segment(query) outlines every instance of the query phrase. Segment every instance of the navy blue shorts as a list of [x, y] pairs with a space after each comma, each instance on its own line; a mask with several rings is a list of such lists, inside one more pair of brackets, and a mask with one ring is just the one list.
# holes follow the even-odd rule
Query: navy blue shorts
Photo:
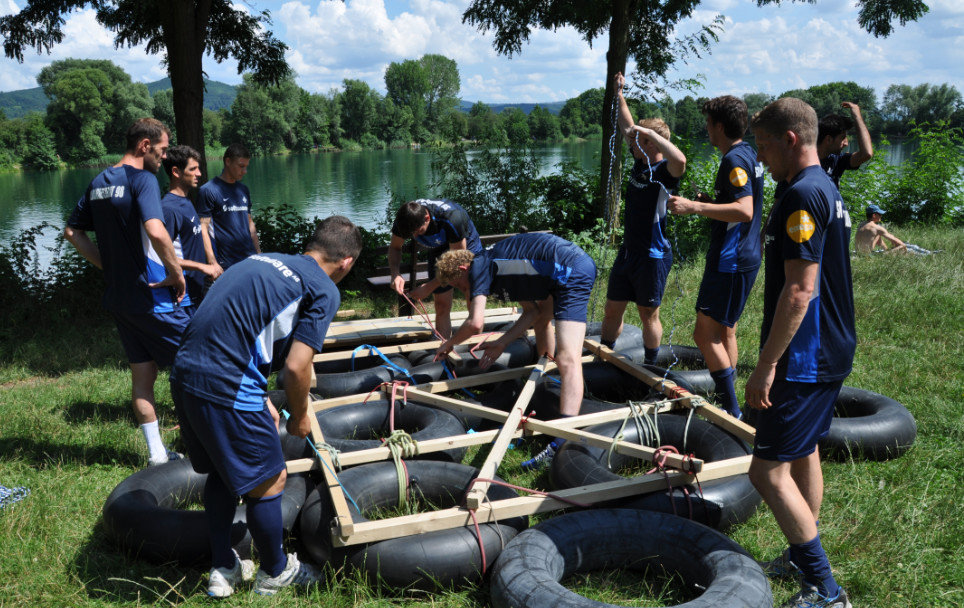
[[190, 321], [191, 317], [185, 308], [177, 308], [171, 313], [130, 313], [112, 312], [124, 350], [130, 363], [134, 364], [154, 361], [160, 368], [170, 367], [180, 345], [182, 335]]
[[704, 273], [697, 298], [696, 309], [724, 326], [731, 327], [735, 326], [741, 316], [758, 272], [758, 268], [750, 271], [730, 273], [722, 272], [707, 268]]
[[231, 490], [237, 495], [244, 495], [286, 468], [279, 434], [267, 406], [257, 412], [237, 410], [231, 407], [213, 403], [186, 391], [176, 381], [171, 383], [172, 396], [179, 421], [181, 436], [185, 443], [194, 470], [201, 474], [216, 472]]
[[842, 386], [843, 380], [820, 383], [805, 383], [776, 380], [771, 387], [769, 397], [772, 406], [765, 410], [755, 410], [756, 433], [753, 455], [762, 459], [771, 461], [788, 462], [805, 457], [813, 453], [819, 440], [827, 435], [833, 416], [835, 402]]
[[659, 307], [672, 264], [672, 254], [657, 260], [647, 255], [629, 252], [624, 246], [619, 252], [610, 272], [607, 293], [607, 300], [623, 302], [632, 301], [639, 306], [650, 307]]
[[[446, 247], [442, 249], [437, 249], [429, 251], [427, 258], [428, 264], [428, 274], [429, 280], [435, 278], [436, 274], [436, 269], [438, 257], [450, 249]], [[453, 285], [447, 285], [443, 286], [440, 286], [433, 291], [433, 294], [439, 294], [448, 292], [453, 289]]]
[[556, 287], [552, 292], [553, 298], [554, 320], [585, 322], [587, 321], [590, 296], [596, 277], [596, 264], [588, 254], [583, 254], [574, 262], [572, 271], [565, 285]]

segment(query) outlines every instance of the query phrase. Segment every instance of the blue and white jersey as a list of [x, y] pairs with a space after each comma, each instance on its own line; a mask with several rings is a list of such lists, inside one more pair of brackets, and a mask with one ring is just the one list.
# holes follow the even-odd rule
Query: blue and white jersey
[[679, 182], [679, 178], [672, 176], [668, 169], [668, 160], [663, 160], [651, 165], [644, 159], [637, 159], [631, 172], [627, 189], [623, 246], [630, 252], [655, 259], [672, 258], [671, 244], [666, 237], [666, 227], [667, 205], [669, 195], [674, 194]]
[[844, 154], [830, 154], [821, 161], [821, 166], [839, 190], [839, 180], [845, 171], [852, 170], [851, 161], [852, 153], [846, 153]]
[[805, 317], [776, 368], [776, 377], [787, 381], [815, 383], [841, 380], [850, 374], [856, 343], [852, 282], [849, 249], [851, 222], [838, 191], [821, 167], [814, 165], [803, 170], [789, 183], [778, 188], [782, 197], [776, 200], [765, 231], [764, 316], [761, 331], [761, 345], [765, 343], [771, 329], [778, 300], [786, 280], [784, 264], [786, 260], [801, 259], [819, 263], [818, 278]]
[[312, 258], [306, 255], [290, 255], [270, 253], [253, 255], [230, 268], [212, 286], [184, 334], [170, 377], [188, 392], [211, 402], [241, 410], [259, 411], [263, 409], [269, 373], [282, 367], [292, 342], [296, 339], [317, 351], [321, 351], [327, 330], [340, 304], [340, 295], [334, 283]]
[[475, 257], [469, 271], [470, 297], [478, 295], [495, 296], [505, 300], [522, 301], [532, 301], [543, 300], [557, 289], [566, 285], [579, 258], [588, 255], [580, 248], [572, 243], [554, 235], [542, 233], [516, 235], [498, 242]]
[[166, 276], [166, 271], [144, 228], [144, 222], [151, 219], [164, 221], [159, 186], [154, 173], [126, 165], [106, 169], [93, 179], [84, 195], [78, 202], [66, 224], [72, 228], [95, 232], [98, 248], [101, 256], [106, 286], [103, 301], [104, 307], [111, 311], [131, 313], [171, 312], [177, 304], [171, 288], [149, 288], [147, 284], [162, 281]]
[[[417, 243], [422, 247], [434, 252], [441, 252], [447, 250], [450, 244], [466, 240], [466, 249], [475, 253], [481, 252], [483, 248], [477, 231], [467, 212], [458, 204], [449, 200], [438, 200], [420, 199], [415, 201], [427, 209], [431, 218], [430, 222], [425, 234], [414, 237]], [[411, 234], [401, 234], [399, 229], [393, 224], [392, 234], [403, 239], [411, 238]]]
[[[169, 192], [161, 200], [164, 216], [164, 222], [173, 243], [178, 258], [201, 263], [207, 263], [201, 232], [202, 228], [199, 220], [199, 216], [190, 200], [184, 197]], [[187, 294], [182, 302], [182, 306], [198, 305], [202, 300], [205, 281], [205, 275], [199, 271], [193, 270], [185, 270], [184, 274], [187, 282]]]
[[225, 270], [232, 265], [255, 253], [249, 225], [249, 217], [251, 209], [250, 195], [247, 186], [240, 182], [230, 184], [216, 177], [200, 187], [198, 198], [198, 211], [201, 217], [212, 217], [213, 238], [212, 245], [217, 261]]
[[711, 219], [711, 239], [707, 255], [707, 267], [722, 272], [743, 272], [757, 269], [760, 264], [760, 228], [763, 197], [764, 169], [762, 164], [757, 162], [756, 151], [746, 142], [740, 142], [732, 147], [723, 157], [715, 182], [715, 199], [717, 203], [726, 204], [751, 195], [753, 203], [753, 218], [747, 222], [725, 222]]

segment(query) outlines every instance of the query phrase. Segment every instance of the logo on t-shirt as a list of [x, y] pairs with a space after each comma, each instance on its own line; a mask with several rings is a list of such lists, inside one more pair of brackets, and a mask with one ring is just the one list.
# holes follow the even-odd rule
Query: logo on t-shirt
[[742, 187], [748, 182], [748, 176], [745, 170], [741, 167], [734, 167], [729, 174], [729, 180], [732, 185], [736, 187]]
[[803, 243], [810, 239], [813, 235], [816, 228], [815, 223], [809, 214], [804, 210], [798, 210], [791, 214], [787, 220], [786, 229], [788, 235], [795, 243]]

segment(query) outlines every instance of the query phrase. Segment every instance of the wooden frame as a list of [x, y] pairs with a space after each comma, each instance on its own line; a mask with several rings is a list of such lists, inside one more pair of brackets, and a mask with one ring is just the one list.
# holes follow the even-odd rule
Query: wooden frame
[[[525, 417], [524, 413], [542, 375], [555, 369], [556, 365], [544, 358], [534, 365], [462, 378], [427, 383], [408, 388], [406, 397], [411, 401], [478, 416], [503, 423], [500, 429], [440, 438], [419, 442], [420, 453], [426, 453], [476, 445], [492, 444], [478, 475], [482, 479], [493, 478], [512, 440], [525, 434], [548, 434], [585, 445], [614, 448], [617, 452], [653, 462], [655, 449], [584, 431], [584, 427], [627, 418], [635, 407], [642, 414], [688, 407], [708, 421], [749, 442], [753, 441], [754, 429], [698, 396], [644, 368], [595, 341], [586, 339], [584, 347], [594, 354], [583, 357], [583, 363], [598, 358], [633, 376], [666, 396], [667, 400], [653, 404], [634, 404], [608, 411], [548, 421]], [[554, 492], [552, 496], [531, 496], [491, 501], [484, 497], [489, 483], [477, 479], [466, 493], [465, 506], [375, 521], [354, 522], [327, 451], [321, 450], [318, 457], [287, 461], [287, 471], [292, 474], [321, 469], [336, 515], [332, 524], [332, 541], [335, 546], [347, 546], [473, 524], [471, 510], [480, 523], [570, 507], [561, 499], [594, 502], [630, 496], [663, 488], [691, 483], [696, 473], [703, 482], [746, 473], [749, 467], [750, 455], [710, 464], [688, 456], [659, 454], [669, 466], [680, 470], [666, 474], [659, 473]], [[508, 412], [454, 399], [443, 394], [454, 390], [523, 377], [527, 379], [513, 407]], [[398, 332], [398, 324], [411, 320], [396, 318], [379, 320], [359, 332], [355, 321], [342, 324], [346, 330], [329, 335], [335, 348], [353, 346], [363, 333], [368, 341], [381, 328], [383, 341], [409, 340], [412, 334], [428, 335], [410, 325]], [[322, 410], [364, 400], [367, 395], [360, 394], [311, 402], [312, 438], [316, 446], [325, 442], [314, 414]], [[339, 455], [340, 464], [347, 466], [392, 459], [387, 446]], [[438, 347], [437, 340], [380, 348], [384, 352], [399, 353]], [[349, 351], [320, 354], [315, 360], [329, 360], [351, 356]], [[515, 313], [514, 309], [488, 310], [487, 320]], [[391, 387], [382, 387], [385, 397], [391, 399]]]

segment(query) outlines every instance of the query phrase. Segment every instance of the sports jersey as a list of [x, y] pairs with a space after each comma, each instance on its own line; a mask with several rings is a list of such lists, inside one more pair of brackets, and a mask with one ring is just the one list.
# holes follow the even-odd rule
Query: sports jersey
[[760, 246], [759, 237], [762, 208], [764, 173], [763, 165], [757, 162], [756, 151], [746, 142], [740, 142], [729, 149], [721, 161], [715, 184], [715, 201], [720, 204], [730, 203], [750, 195], [753, 203], [753, 218], [746, 222], [725, 222], [711, 219], [711, 239], [706, 259], [707, 267], [723, 272], [742, 272], [757, 269], [760, 263]]
[[631, 172], [627, 189], [624, 234], [623, 246], [630, 252], [658, 259], [672, 255], [671, 246], [666, 237], [666, 221], [668, 196], [673, 194], [679, 182], [679, 178], [672, 176], [668, 169], [668, 161], [664, 159], [650, 166], [645, 159], [637, 159]]
[[589, 256], [576, 245], [557, 236], [543, 233], [516, 235], [500, 241], [476, 256], [469, 270], [470, 297], [481, 295], [494, 295], [506, 300], [523, 301], [543, 300], [559, 288], [566, 285], [580, 258]]
[[[201, 263], [207, 263], [201, 232], [202, 228], [196, 211], [193, 204], [189, 199], [169, 192], [161, 200], [164, 216], [164, 223], [172, 240], [178, 258]], [[182, 302], [182, 306], [198, 305], [202, 300], [205, 281], [205, 276], [202, 272], [194, 270], [185, 270], [184, 274], [187, 282], [187, 294]]]
[[212, 245], [218, 263], [225, 269], [251, 255], [256, 253], [250, 232], [249, 219], [251, 208], [250, 195], [247, 186], [240, 182], [228, 183], [216, 177], [200, 187], [198, 198], [198, 211], [201, 218], [212, 217], [213, 233]]
[[[450, 243], [457, 243], [465, 239], [467, 249], [477, 254], [483, 250], [477, 230], [465, 210], [455, 202], [448, 200], [436, 200], [420, 199], [416, 201], [428, 210], [431, 219], [425, 234], [414, 237], [417, 243], [423, 247], [437, 253], [448, 249]], [[406, 240], [413, 235], [403, 234], [393, 223], [392, 234]]]
[[852, 170], [851, 161], [852, 153], [846, 153], [844, 154], [830, 154], [822, 160], [820, 162], [822, 168], [832, 180], [835, 185], [839, 188], [839, 180], [845, 171]]
[[850, 218], [833, 183], [819, 166], [813, 165], [799, 172], [790, 183], [780, 189], [782, 196], [775, 203], [765, 233], [766, 260], [764, 294], [764, 315], [761, 333], [761, 345], [765, 343], [770, 331], [779, 297], [786, 280], [784, 264], [786, 260], [801, 259], [819, 263], [818, 276], [804, 319], [777, 365], [776, 378], [794, 382], [829, 382], [844, 379], [851, 370], [856, 341], [850, 258], [848, 249], [851, 227]]
[[171, 312], [178, 305], [170, 288], [149, 289], [148, 284], [162, 281], [167, 273], [144, 228], [144, 223], [151, 219], [163, 220], [159, 185], [153, 173], [126, 165], [106, 169], [93, 179], [67, 221], [67, 225], [76, 229], [95, 232], [102, 263], [106, 287], [102, 302], [106, 310], [127, 313]]
[[253, 255], [230, 268], [215, 282], [196, 312], [185, 333], [170, 377], [188, 392], [211, 402], [248, 411], [260, 411], [264, 406], [268, 375], [283, 364], [294, 338], [321, 352], [327, 329], [340, 304], [340, 295], [334, 283], [310, 256], [269, 253]]

